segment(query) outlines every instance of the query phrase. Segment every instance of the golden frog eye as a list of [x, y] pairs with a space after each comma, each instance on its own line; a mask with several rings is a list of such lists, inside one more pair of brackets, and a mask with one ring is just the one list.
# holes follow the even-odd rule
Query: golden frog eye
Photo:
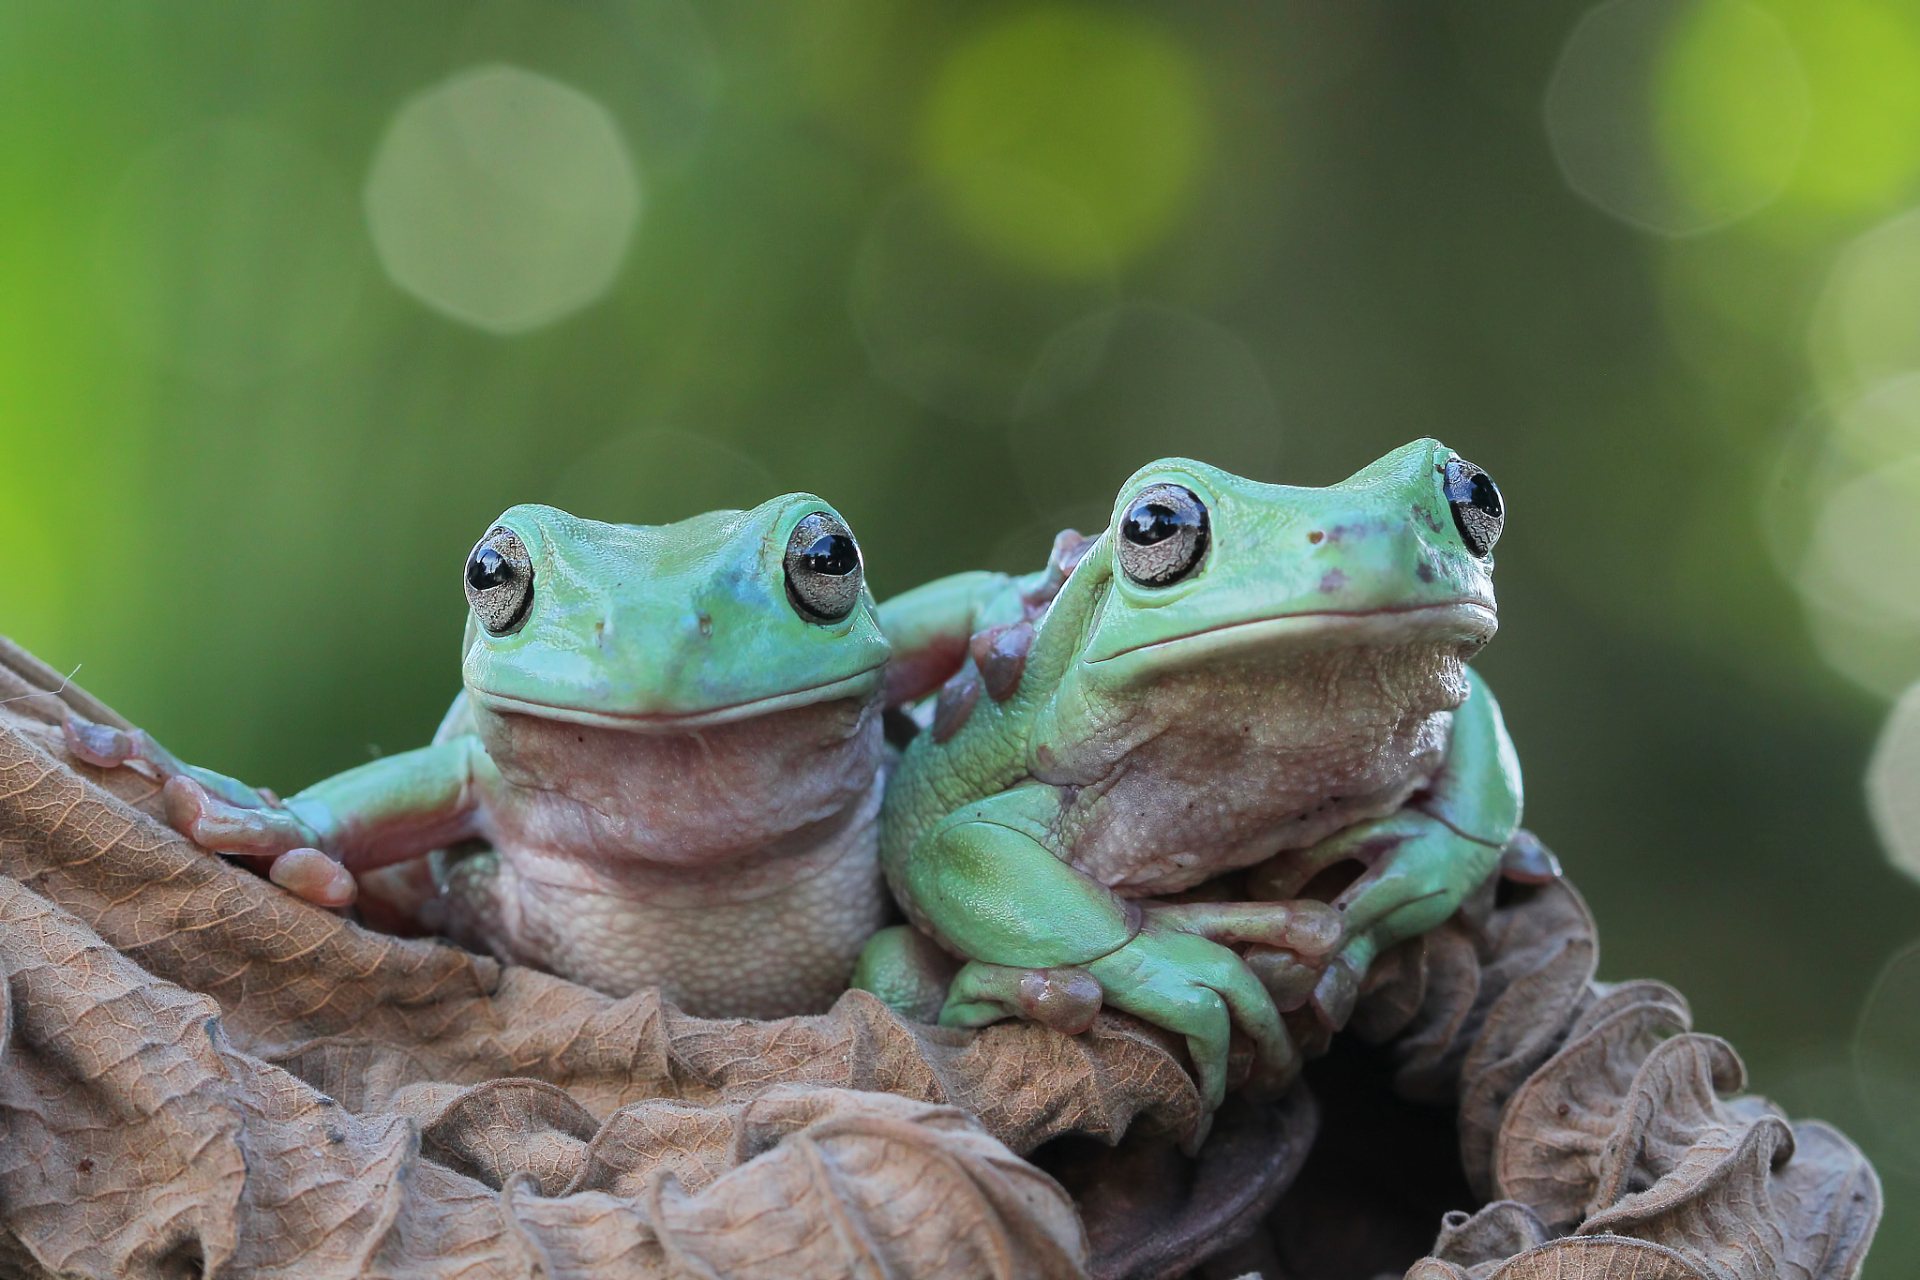
[[464, 574], [465, 591], [472, 612], [485, 630], [496, 637], [511, 634], [522, 626], [529, 612], [534, 593], [534, 575], [530, 556], [518, 535], [504, 526], [496, 526], [475, 546], [467, 561]]
[[1450, 504], [1455, 524], [1466, 546], [1475, 556], [1483, 558], [1490, 554], [1504, 527], [1504, 506], [1501, 494], [1489, 475], [1479, 467], [1455, 456], [1445, 464], [1443, 492]]
[[1203, 562], [1209, 545], [1209, 516], [1206, 506], [1193, 492], [1180, 485], [1154, 484], [1136, 496], [1120, 522], [1119, 535], [1114, 544], [1119, 564], [1128, 577], [1143, 586], [1158, 587], [1174, 584], [1192, 573]]
[[814, 513], [801, 520], [790, 535], [784, 565], [788, 597], [800, 615], [810, 621], [825, 623], [840, 622], [851, 613], [859, 601], [863, 580], [862, 563], [858, 546], [846, 525], [830, 513]]

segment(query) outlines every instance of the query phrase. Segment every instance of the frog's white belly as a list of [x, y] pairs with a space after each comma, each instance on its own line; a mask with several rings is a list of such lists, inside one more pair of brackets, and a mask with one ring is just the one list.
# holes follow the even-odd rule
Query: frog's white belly
[[573, 862], [534, 850], [506, 847], [462, 858], [447, 868], [445, 900], [448, 936], [508, 962], [534, 966], [617, 996], [654, 986], [674, 1005], [696, 1016], [772, 1018], [825, 1011], [845, 988], [862, 945], [890, 919], [891, 907], [877, 861], [879, 785], [854, 821], [804, 857], [804, 874], [734, 894], [718, 876], [703, 893], [682, 884], [673, 892], [645, 896], [630, 886], [611, 886]]

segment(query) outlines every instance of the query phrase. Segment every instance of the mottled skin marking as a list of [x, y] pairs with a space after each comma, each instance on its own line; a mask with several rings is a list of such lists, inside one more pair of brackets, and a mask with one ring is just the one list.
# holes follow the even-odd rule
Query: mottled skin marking
[[[1185, 1036], [1208, 1103], [1222, 1097], [1230, 1026], [1249, 1033], [1263, 1083], [1279, 1084], [1298, 1066], [1270, 995], [1233, 946], [1285, 952], [1291, 967], [1262, 962], [1294, 1006], [1309, 991], [1317, 1017], [1340, 1024], [1375, 954], [1442, 921], [1490, 874], [1519, 821], [1519, 771], [1492, 697], [1464, 665], [1497, 628], [1489, 559], [1474, 555], [1456, 530], [1442, 481], [1451, 453], [1435, 441], [1418, 441], [1326, 490], [1258, 484], [1186, 459], [1152, 464], [1121, 489], [1108, 532], [1092, 542], [1064, 535], [1047, 570], [1026, 580], [981, 573], [944, 580], [883, 605], [881, 619], [918, 680], [892, 682], [889, 695], [904, 701], [924, 694], [949, 673], [923, 655], [939, 650], [963, 664], [946, 689], [977, 688], [985, 672], [957, 637], [996, 635], [1022, 621], [1034, 629], [1018, 685], [1005, 699], [971, 697], [962, 715], [909, 745], [883, 808], [882, 864], [912, 923], [966, 962], [938, 1010], [941, 1022], [960, 1026], [1033, 1013], [1019, 997], [1023, 969], [1089, 973], [1107, 1001]], [[1170, 585], [1145, 586], [1122, 571], [1115, 540], [1136, 496], [1169, 484], [1194, 494], [1210, 514], [1209, 544], [1194, 570]], [[926, 1012], [927, 992], [888, 966], [919, 953], [882, 935], [865, 956], [855, 981]], [[1249, 868], [1293, 901], [1164, 905], [1159, 900]], [[1328, 908], [1296, 897], [1317, 870], [1349, 858], [1368, 870]]]

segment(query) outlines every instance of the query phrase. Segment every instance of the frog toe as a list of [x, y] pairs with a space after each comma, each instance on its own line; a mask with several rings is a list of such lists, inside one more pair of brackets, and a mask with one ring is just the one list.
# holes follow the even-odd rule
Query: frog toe
[[161, 793], [167, 824], [205, 849], [220, 853], [258, 857], [274, 857], [316, 843], [312, 835], [291, 814], [283, 810], [243, 808], [223, 800], [190, 776], [176, 775], [168, 778]]
[[315, 905], [331, 909], [344, 908], [352, 903], [357, 895], [356, 878], [344, 867], [317, 848], [303, 847], [290, 850], [274, 859], [268, 870], [268, 877], [274, 884]]
[[1246, 964], [1226, 947], [1190, 934], [1144, 932], [1119, 951], [1087, 967], [1105, 990], [1107, 1003], [1185, 1038], [1205, 1111], [1215, 1110], [1225, 1098], [1232, 1030], [1239, 1028], [1254, 1044], [1254, 1060], [1248, 1086], [1261, 1093], [1279, 1091], [1298, 1074], [1301, 1058], [1284, 1029], [1270, 996]]
[[1075, 966], [1029, 969], [972, 962], [964, 966], [955, 977], [940, 1016], [942, 1026], [981, 1026], [1010, 1017], [1019, 1017], [1073, 1036], [1090, 1028], [1104, 1001], [1103, 986], [1086, 969]]

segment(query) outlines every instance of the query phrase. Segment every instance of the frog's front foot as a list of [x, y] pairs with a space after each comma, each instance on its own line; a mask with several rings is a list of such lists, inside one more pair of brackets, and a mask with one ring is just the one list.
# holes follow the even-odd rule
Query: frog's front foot
[[1255, 1059], [1248, 1087], [1259, 1093], [1276, 1093], [1294, 1080], [1302, 1061], [1283, 1026], [1272, 999], [1246, 963], [1225, 945], [1176, 926], [1156, 911], [1145, 911], [1140, 932], [1123, 947], [1084, 966], [1100, 984], [1107, 1004], [1182, 1036], [1186, 1042], [1204, 1108], [1209, 1114], [1224, 1101], [1232, 1029], [1239, 1027], [1253, 1043]]
[[281, 887], [316, 905], [338, 910], [353, 902], [358, 889], [351, 872], [319, 848], [319, 836], [268, 792], [184, 763], [142, 730], [123, 730], [71, 716], [62, 725], [67, 747], [76, 758], [100, 768], [131, 768], [162, 783], [163, 808], [169, 826], [207, 850], [241, 858]]
[[[1416, 810], [1407, 810], [1347, 829], [1308, 852], [1313, 863], [1324, 867], [1345, 859], [1359, 862], [1368, 869], [1333, 901], [1341, 915], [1346, 927], [1339, 948], [1313, 979], [1309, 1000], [1318, 1020], [1330, 1030], [1341, 1030], [1352, 1013], [1374, 960], [1389, 948], [1441, 925], [1498, 869], [1503, 851], [1500, 845], [1467, 836], [1438, 818]], [[1304, 981], [1307, 974], [1288, 975]]]

